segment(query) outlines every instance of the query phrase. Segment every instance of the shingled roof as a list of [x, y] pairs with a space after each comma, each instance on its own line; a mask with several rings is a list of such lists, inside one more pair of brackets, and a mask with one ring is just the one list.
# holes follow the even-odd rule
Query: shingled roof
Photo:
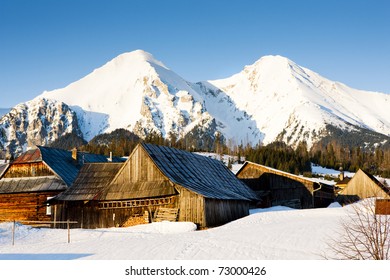
[[0, 180], [3, 174], [7, 169], [9, 165], [7, 164], [0, 164]]
[[[53, 148], [41, 146], [37, 146], [37, 149], [28, 150], [12, 162], [12, 164], [19, 164], [40, 162], [42, 161], [57, 175], [65, 182], [68, 187], [72, 185], [77, 176], [78, 172], [85, 163], [99, 163], [108, 162], [107, 156], [94, 154], [78, 151], [77, 156], [78, 160], [76, 162], [72, 157], [72, 152], [67, 150]], [[121, 162], [120, 158], [115, 157], [111, 160], [114, 162]]]
[[123, 163], [86, 163], [81, 169], [71, 188], [68, 189], [55, 197], [55, 200], [91, 200], [95, 198], [103, 188], [111, 182], [119, 170], [123, 165]]
[[76, 178], [79, 171], [84, 163], [99, 162], [107, 162], [107, 157], [103, 155], [99, 155], [81, 152], [78, 152], [78, 157], [79, 159], [77, 163], [72, 157], [72, 152], [67, 150], [57, 149], [40, 146], [38, 146], [41, 153], [42, 160], [60, 177], [61, 177], [68, 186], [71, 186]]
[[246, 185], [237, 178], [222, 162], [208, 157], [169, 147], [142, 143], [142, 146], [161, 172], [173, 182], [203, 196], [208, 198], [228, 200], [258, 200], [256, 194]]
[[16, 193], [33, 192], [56, 191], [61, 191], [66, 189], [66, 186], [63, 181], [59, 179], [54, 176], [45, 176], [43, 177], [38, 177], [28, 178], [24, 177], [14, 178], [4, 178], [0, 180], [0, 194]]

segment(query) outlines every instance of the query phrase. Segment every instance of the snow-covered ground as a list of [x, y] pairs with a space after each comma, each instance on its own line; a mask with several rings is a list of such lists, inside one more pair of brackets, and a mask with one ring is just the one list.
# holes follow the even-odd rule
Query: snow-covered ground
[[[340, 172], [339, 170], [336, 170], [323, 167], [318, 165], [312, 164], [312, 173], [314, 174], [321, 175], [323, 176], [328, 175], [335, 178], [339, 176]], [[352, 178], [353, 177], [355, 173], [354, 172], [344, 171], [344, 176]]]
[[329, 237], [334, 235], [341, 218], [345, 217], [349, 207], [331, 207], [323, 209], [295, 210], [284, 207], [272, 207], [274, 208], [252, 210], [250, 215], [222, 226], [200, 231], [195, 231], [196, 225], [186, 222], [180, 223], [162, 222], [123, 228], [93, 229], [95, 230], [77, 229], [71, 229], [71, 243], [67, 244], [67, 230], [59, 229], [32, 228], [28, 226], [16, 224], [15, 245], [12, 247], [12, 223], [0, 223], [0, 259], [22, 260], [29, 259], [44, 259], [123, 260], [205, 260], [209, 259], [218, 260], [243, 260], [247, 259], [256, 260], [300, 260], [323, 259], [324, 254], [328, 254], [326, 242]]
[[[390, 273], [390, 266], [388, 262], [344, 262], [325, 260], [333, 255], [327, 244], [335, 235], [340, 226], [341, 219], [346, 219], [352, 206], [342, 207], [336, 203], [325, 209], [315, 209], [297, 210], [279, 206], [266, 209], [254, 209], [248, 216], [222, 226], [195, 232], [195, 224], [186, 222], [165, 222], [122, 228], [93, 229], [71, 229], [71, 243], [67, 242], [67, 229], [39, 229], [17, 224], [15, 238], [15, 245], [12, 245], [12, 223], [0, 223], [0, 267], [3, 275], [14, 275], [18, 279], [34, 279], [42, 275], [42, 267], [47, 275], [58, 274], [59, 279], [77, 279], [82, 275], [86, 275], [91, 279], [167, 279], [244, 279], [312, 279], [313, 275], [321, 274], [320, 279], [333, 279], [337, 273], [336, 279], [348, 277], [354, 279], [382, 278]], [[174, 276], [128, 275], [129, 269], [174, 269], [188, 273], [192, 269], [206, 269], [208, 274], [201, 276]], [[224, 275], [236, 267], [250, 269], [264, 269], [265, 275]], [[48, 259], [57, 261], [47, 263]], [[66, 260], [78, 260], [70, 262]]]

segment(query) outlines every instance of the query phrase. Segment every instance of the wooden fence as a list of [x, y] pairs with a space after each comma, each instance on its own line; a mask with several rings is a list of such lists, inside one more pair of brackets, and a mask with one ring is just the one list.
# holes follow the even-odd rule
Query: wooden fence
[[[23, 224], [32, 224], [36, 226], [39, 225], [46, 226], [52, 224], [67, 224], [67, 240], [69, 244], [70, 242], [70, 224], [74, 224], [79, 222], [75, 221], [69, 221], [71, 220], [63, 221], [54, 221], [56, 222], [48, 221], [19, 221], [13, 220], [12, 231], [12, 245], [16, 244], [15, 243], [15, 236], [16, 226], [16, 222], [19, 222]], [[4, 222], [11, 222], [9, 221], [1, 221]]]

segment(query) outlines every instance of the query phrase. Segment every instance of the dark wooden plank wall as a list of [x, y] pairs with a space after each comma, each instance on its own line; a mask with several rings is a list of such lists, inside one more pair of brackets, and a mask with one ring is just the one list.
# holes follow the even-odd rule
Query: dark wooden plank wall
[[21, 221], [25, 220], [38, 221], [50, 221], [52, 216], [46, 215], [46, 202], [48, 197], [52, 197], [58, 194], [58, 192], [40, 192], [38, 193], [22, 193], [4, 194], [0, 194], [0, 220], [14, 220]]
[[42, 162], [37, 162], [37, 163], [15, 164], [10, 165], [3, 177], [6, 178], [27, 177], [46, 176], [50, 176], [55, 174]]
[[292, 182], [292, 181], [301, 183], [300, 184], [300, 186], [304, 185], [309, 191], [313, 191], [314, 186], [314, 182], [305, 179], [295, 175], [283, 172], [276, 170], [270, 169], [260, 166], [256, 166], [252, 164], [248, 164], [237, 176], [239, 179], [254, 178], [258, 178], [263, 174], [265, 173], [277, 175], [282, 178], [286, 178], [286, 182]]
[[[130, 219], [143, 216], [147, 210], [152, 218], [154, 214], [159, 207], [168, 208], [177, 208], [177, 198], [173, 196], [169, 205], [165, 203], [160, 205], [156, 204], [122, 208], [102, 208], [98, 201], [90, 201], [86, 203], [79, 201], [69, 201], [58, 204], [52, 207], [58, 207], [53, 211], [56, 215], [53, 215], [53, 221], [64, 221], [69, 220], [79, 222], [76, 224], [72, 224], [71, 228], [85, 228], [90, 229], [101, 228], [118, 227], [125, 226]], [[57, 224], [56, 228], [64, 228], [67, 226], [62, 224]], [[165, 200], [163, 197], [161, 200]]]
[[245, 182], [255, 191], [270, 191], [270, 197], [271, 205], [266, 205], [268, 206], [279, 205], [285, 201], [296, 199], [301, 200], [301, 208], [309, 208], [313, 207], [313, 202], [312, 193], [314, 186], [314, 182], [302, 179], [298, 177], [283, 173], [269, 173], [269, 169], [264, 168], [260, 166], [247, 165], [238, 175], [237, 177]]
[[229, 200], [220, 200], [205, 198], [205, 221], [206, 219], [205, 227], [218, 226], [243, 217], [249, 215], [249, 202], [245, 201]]

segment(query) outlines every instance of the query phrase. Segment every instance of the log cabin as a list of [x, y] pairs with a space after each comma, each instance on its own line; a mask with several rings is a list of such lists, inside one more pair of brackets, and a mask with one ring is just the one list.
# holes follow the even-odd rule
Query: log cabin
[[365, 171], [361, 169], [359, 169], [348, 183], [346, 187], [338, 194], [337, 200], [341, 205], [352, 203], [362, 199], [374, 197], [377, 198], [390, 199], [390, 189], [380, 182], [372, 175]]
[[[158, 213], [171, 209], [175, 214], [174, 221], [189, 221], [194, 223], [200, 228], [210, 227], [220, 225], [248, 215], [250, 202], [258, 199], [254, 192], [242, 182], [220, 161], [196, 154], [168, 147], [141, 143], [133, 151], [128, 159], [115, 175], [114, 167], [108, 172], [106, 178], [98, 179], [99, 187], [93, 186], [91, 179], [107, 166], [90, 166], [89, 170], [90, 174], [80, 174], [74, 187], [57, 196], [53, 200], [53, 204], [58, 206], [58, 219], [78, 219], [77, 227], [82, 226], [86, 228], [101, 228], [119, 226], [123, 226], [145, 222], [145, 212], [147, 217], [146, 221], [153, 221]], [[89, 194], [77, 196], [76, 193]]]
[[280, 205], [298, 209], [312, 208], [317, 207], [327, 207], [330, 203], [334, 202], [334, 187], [328, 184], [279, 170], [266, 166], [252, 162], [246, 161], [236, 174], [237, 177], [245, 183], [262, 198], [262, 202], [258, 207], [268, 207]]
[[87, 162], [107, 162], [106, 156], [97, 155], [81, 152], [76, 149], [69, 151], [40, 146], [36, 148], [27, 151], [6, 166], [2, 172], [0, 179], [0, 221], [7, 221], [13, 220], [22, 221], [51, 221], [52, 209], [47, 203], [47, 200], [59, 194], [71, 186], [83, 164]]

